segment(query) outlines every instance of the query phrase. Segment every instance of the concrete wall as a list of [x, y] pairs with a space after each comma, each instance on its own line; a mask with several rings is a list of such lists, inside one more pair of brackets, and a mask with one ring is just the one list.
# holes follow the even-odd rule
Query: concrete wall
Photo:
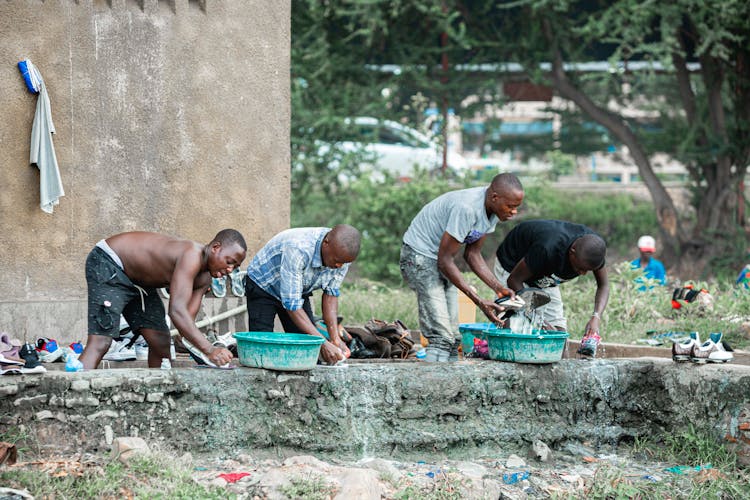
[[661, 436], [672, 431], [683, 432], [689, 424], [737, 447], [744, 462], [750, 465], [750, 366], [679, 365], [670, 360], [648, 358], [636, 360], [564, 361], [550, 365], [527, 365], [480, 361], [445, 364], [401, 363], [351, 364], [347, 367], [319, 367], [307, 373], [284, 373], [245, 368], [231, 371], [181, 368], [168, 371], [140, 369], [91, 371], [72, 374], [58, 371], [36, 376], [0, 377], [0, 426], [21, 426], [38, 441], [27, 446], [57, 452], [106, 450], [115, 436], [136, 435], [173, 449], [227, 454], [237, 450], [281, 450], [335, 454], [337, 458], [364, 456], [422, 459], [436, 453], [457, 458], [475, 458], [525, 450], [533, 440], [540, 439], [555, 449], [571, 442], [614, 445], [641, 436]]
[[[6, 0], [0, 3], [0, 152], [0, 328], [22, 338], [26, 328], [30, 338], [41, 335], [74, 339], [86, 336], [84, 259], [97, 240], [125, 230], [159, 231], [207, 243], [221, 228], [233, 227], [244, 233], [251, 253], [289, 223], [289, 138], [290, 4], [289, 0]], [[37, 98], [27, 91], [16, 63], [27, 57], [39, 68], [48, 88], [56, 131], [55, 147], [66, 195], [50, 216], [39, 209], [39, 171], [29, 164], [29, 140]]]

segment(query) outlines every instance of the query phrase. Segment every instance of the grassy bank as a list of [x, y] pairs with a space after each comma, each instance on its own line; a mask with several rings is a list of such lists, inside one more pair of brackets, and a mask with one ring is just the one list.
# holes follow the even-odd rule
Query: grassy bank
[[[750, 292], [737, 289], [731, 283], [709, 282], [694, 283], [699, 288], [706, 288], [714, 298], [713, 310], [702, 310], [697, 303], [686, 304], [679, 312], [672, 309], [671, 300], [674, 287], [682, 284], [674, 283], [666, 287], [657, 286], [645, 291], [639, 291], [633, 281], [638, 272], [630, 270], [628, 263], [623, 262], [609, 267], [610, 299], [602, 321], [604, 339], [609, 342], [630, 343], [649, 337], [648, 331], [698, 331], [702, 339], [712, 332], [723, 332], [728, 343], [734, 348], [748, 348], [750, 341], [744, 336], [741, 326], [744, 321], [750, 321], [746, 312], [750, 310]], [[345, 283], [340, 300], [340, 314], [345, 317], [344, 324], [361, 324], [373, 317], [386, 320], [400, 319], [410, 328], [418, 328], [416, 296], [405, 284], [390, 286], [361, 279]], [[589, 275], [561, 285], [571, 339], [580, 339], [593, 308], [593, 301], [596, 285], [593, 276]], [[467, 272], [466, 277], [486, 298], [491, 296], [489, 289], [472, 274]], [[476, 317], [478, 322], [486, 321], [479, 310]]]

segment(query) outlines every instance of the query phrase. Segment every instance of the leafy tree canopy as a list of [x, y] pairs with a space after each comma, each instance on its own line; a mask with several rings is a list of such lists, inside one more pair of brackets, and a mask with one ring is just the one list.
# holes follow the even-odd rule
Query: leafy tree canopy
[[[525, 80], [550, 86], [572, 106], [566, 109], [572, 129], [582, 121], [571, 117], [577, 114], [606, 128], [609, 138], [627, 149], [651, 195], [667, 252], [682, 257], [688, 267], [730, 249], [732, 235], [744, 236], [744, 194], [741, 188], [750, 158], [750, 18], [750, 4], [745, 0], [620, 0], [616, 1], [526, 0], [491, 2], [478, 0], [292, 0], [293, 152], [310, 151], [317, 131], [341, 125], [341, 116], [364, 115], [416, 119], [419, 108], [413, 97], [418, 94], [465, 117], [503, 104], [502, 82]], [[657, 150], [667, 152], [685, 164], [690, 172], [695, 218], [688, 220], [677, 211], [673, 201], [654, 171], [650, 159]], [[646, 124], [632, 120], [622, 111], [631, 108], [646, 110], [652, 118]], [[608, 60], [610, 71], [585, 71], [579, 63]], [[317, 171], [331, 173], [329, 164], [297, 169], [319, 179]], [[561, 141], [562, 152], [576, 152], [572, 141]], [[336, 180], [330, 177], [323, 185], [334, 185]]]

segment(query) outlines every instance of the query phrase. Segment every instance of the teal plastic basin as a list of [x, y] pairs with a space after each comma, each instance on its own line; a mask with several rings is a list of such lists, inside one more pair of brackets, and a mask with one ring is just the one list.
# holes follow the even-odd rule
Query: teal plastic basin
[[459, 325], [459, 333], [461, 333], [462, 343], [462, 351], [465, 356], [473, 351], [475, 338], [484, 338], [481, 333], [495, 327], [492, 323], [463, 323]]
[[233, 335], [237, 342], [237, 347], [240, 364], [244, 366], [283, 371], [300, 371], [311, 370], [316, 366], [321, 346], [325, 341], [323, 338], [311, 335], [270, 332], [238, 332]]
[[507, 361], [519, 363], [541, 364], [557, 362], [562, 358], [568, 336], [568, 332], [539, 330], [531, 334], [515, 333], [508, 329], [487, 329], [483, 334], [488, 341], [489, 357], [494, 360]]

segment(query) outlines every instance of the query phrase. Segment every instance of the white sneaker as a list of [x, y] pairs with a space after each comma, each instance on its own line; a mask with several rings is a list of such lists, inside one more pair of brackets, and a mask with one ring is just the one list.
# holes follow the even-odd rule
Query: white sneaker
[[215, 368], [227, 368], [231, 367], [231, 363], [228, 363], [220, 367], [215, 364], [209, 360], [208, 356], [201, 351], [196, 347], [189, 342], [185, 337], [181, 337], [182, 344], [186, 348], [193, 359], [197, 364], [202, 365], [206, 365]]
[[141, 361], [148, 360], [148, 355], [149, 349], [147, 344], [140, 343], [136, 343], [133, 347], [135, 352], [136, 359]]
[[715, 343], [713, 339], [710, 339], [699, 346], [697, 344], [693, 347], [691, 355], [691, 361], [698, 363], [702, 363], [711, 362], [715, 363], [720, 362], [727, 362], [733, 360], [733, 353], [725, 348], [725, 344], [722, 342]]
[[216, 365], [210, 361], [206, 355], [201, 351], [193, 345], [183, 336], [181, 339], [183, 345], [188, 351], [190, 355], [197, 364], [203, 365], [207, 365], [212, 367], [216, 367]]
[[127, 348], [128, 340], [123, 340], [119, 341], [113, 340], [107, 353], [103, 357], [102, 359], [110, 361], [117, 361], [136, 360], [136, 355], [135, 348], [133, 347]]
[[220, 346], [225, 348], [229, 348], [233, 346], [236, 346], [237, 342], [233, 336], [233, 332], [227, 332], [226, 334], [217, 336], [216, 341], [212, 344], [215, 346]]

